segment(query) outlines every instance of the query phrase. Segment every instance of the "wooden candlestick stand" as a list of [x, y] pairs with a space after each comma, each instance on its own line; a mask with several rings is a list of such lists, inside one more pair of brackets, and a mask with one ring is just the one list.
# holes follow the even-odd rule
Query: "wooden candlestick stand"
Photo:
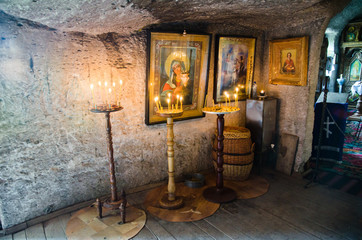
[[[104, 203], [100, 202], [99, 204], [104, 207], [113, 210], [118, 209], [123, 201], [126, 201], [125, 196], [120, 199], [118, 198], [117, 191], [115, 172], [114, 160], [113, 153], [113, 148], [112, 135], [111, 128], [110, 113], [119, 111], [123, 109], [123, 107], [113, 107], [109, 109], [104, 108], [102, 109], [91, 109], [91, 112], [98, 113], [104, 113], [106, 118], [107, 143], [107, 151], [109, 163], [110, 182], [111, 190], [111, 198], [106, 200]], [[100, 212], [100, 216], [101, 218], [101, 214]]]
[[126, 196], [123, 190], [120, 199], [117, 195], [114, 160], [113, 155], [113, 146], [111, 128], [110, 113], [122, 110], [123, 108], [119, 106], [115, 106], [103, 105], [91, 110], [91, 112], [98, 113], [104, 113], [106, 118], [107, 142], [107, 149], [109, 164], [111, 191], [111, 198], [102, 203], [99, 198], [94, 205], [80, 210], [73, 214], [72, 215], [67, 224], [66, 231], [67, 239], [71, 240], [74, 239], [129, 239], [136, 235], [144, 226], [146, 221], [146, 215], [144, 211], [133, 207], [127, 204]]
[[168, 182], [168, 193], [160, 199], [159, 203], [162, 208], [169, 209], [177, 209], [183, 207], [183, 199], [180, 197], [175, 195], [176, 188], [174, 179], [175, 175], [174, 166], [174, 146], [173, 148], [174, 143], [173, 138], [174, 140], [173, 125], [173, 118], [176, 117], [182, 116], [183, 111], [175, 112], [170, 112], [164, 111], [166, 112], [157, 112], [157, 116], [158, 115], [162, 117], [167, 118], [167, 145], [168, 167], [168, 173], [169, 177]]
[[218, 132], [217, 141], [217, 171], [216, 186], [208, 188], [204, 190], [203, 195], [206, 200], [217, 203], [222, 203], [229, 202], [237, 198], [236, 192], [230, 188], [224, 187], [223, 178], [223, 150], [224, 146], [223, 142], [224, 138], [223, 134], [224, 128], [224, 114], [231, 113], [239, 110], [228, 112], [220, 112], [206, 111], [204, 110], [205, 113], [213, 114], [217, 114], [217, 128]]

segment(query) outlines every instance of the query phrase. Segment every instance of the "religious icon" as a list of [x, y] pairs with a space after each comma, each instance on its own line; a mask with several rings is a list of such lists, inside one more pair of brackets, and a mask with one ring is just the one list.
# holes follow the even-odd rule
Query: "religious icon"
[[255, 44], [255, 38], [227, 37], [219, 36], [217, 39], [217, 57], [216, 62], [217, 62], [215, 74], [214, 97], [215, 102], [220, 102], [225, 100], [223, 96], [224, 92], [235, 92], [235, 88], [239, 88], [238, 97], [240, 99], [246, 98], [250, 90], [252, 80], [254, 60]]
[[210, 35], [163, 33], [151, 32], [149, 43], [149, 58], [147, 88], [146, 124], [152, 124], [165, 122], [165, 119], [156, 115], [157, 106], [154, 100], [156, 97], [159, 101], [158, 107], [167, 108], [171, 107], [183, 106], [183, 116], [174, 119], [179, 120], [204, 116], [202, 110], [206, 95], [207, 87], [210, 40]]
[[296, 70], [295, 61], [293, 61], [293, 59], [297, 59], [296, 52], [296, 50], [294, 49], [285, 49], [284, 51], [283, 49], [281, 55], [283, 56], [281, 59], [282, 62], [281, 71], [282, 74], [295, 74]]
[[297, 38], [281, 39], [269, 41], [269, 83], [273, 84], [292, 85], [303, 86], [307, 85], [308, 63], [308, 50], [309, 38], [306, 36]]

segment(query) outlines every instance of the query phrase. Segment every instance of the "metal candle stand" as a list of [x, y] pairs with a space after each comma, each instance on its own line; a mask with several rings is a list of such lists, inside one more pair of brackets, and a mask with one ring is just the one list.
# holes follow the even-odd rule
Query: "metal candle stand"
[[121, 198], [119, 199], [117, 194], [117, 190], [115, 172], [114, 160], [113, 153], [113, 148], [112, 135], [111, 128], [110, 113], [119, 111], [124, 108], [120, 106], [113, 105], [109, 107], [105, 105], [104, 107], [99, 107], [91, 110], [91, 112], [98, 113], [104, 113], [106, 118], [107, 143], [107, 151], [109, 163], [110, 180], [111, 192], [111, 198], [106, 200], [103, 202], [99, 199], [97, 199], [97, 206], [99, 218], [102, 218], [102, 207], [113, 210], [120, 209], [120, 215], [122, 219], [122, 223], [125, 223], [126, 209], [127, 201], [125, 192], [122, 190]]

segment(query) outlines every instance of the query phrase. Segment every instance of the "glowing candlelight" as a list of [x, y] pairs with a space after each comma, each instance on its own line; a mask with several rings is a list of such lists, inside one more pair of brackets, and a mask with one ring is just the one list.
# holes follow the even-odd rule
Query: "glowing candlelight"
[[167, 99], [168, 107], [169, 112], [171, 109], [170, 102], [171, 102], [170, 98]]
[[177, 99], [176, 106], [176, 111], [178, 109], [179, 99], [180, 97], [177, 93], [177, 97], [176, 95]]
[[108, 91], [109, 96], [107, 97], [109, 102], [109, 108], [111, 108], [111, 100], [110, 99], [112, 90], [110, 87]]
[[154, 99], [157, 107], [157, 110], [160, 111], [160, 109], [158, 103], [159, 98], [158, 97], [154, 97], [156, 98]]
[[226, 102], [226, 108], [228, 104], [227, 94], [228, 95], [226, 91], [224, 91], [225, 98]]
[[237, 107], [237, 94], [234, 94], [235, 102], [235, 107]]
[[260, 91], [260, 96], [265, 96], [265, 91], [263, 90]]
[[180, 99], [181, 107], [181, 111], [183, 111], [183, 96], [181, 96]]
[[121, 102], [120, 104], [121, 100], [121, 92], [123, 81], [121, 80], [119, 80], [120, 85], [119, 88], [119, 105], [121, 105]]
[[107, 86], [108, 84], [105, 80], [104, 85], [105, 88], [104, 89], [105, 91], [105, 93], [106, 97], [105, 95], [106, 101], [106, 106], [108, 103], [108, 97]]
[[238, 96], [239, 88], [238, 87], [234, 90], [236, 90], [236, 96], [235, 100], [236, 102], [235, 106], [237, 106], [238, 102]]
[[94, 90], [94, 85], [92, 84], [90, 84], [90, 86], [92, 97], [92, 105], [96, 106], [95, 105], [95, 101], [94, 94], [93, 88]]

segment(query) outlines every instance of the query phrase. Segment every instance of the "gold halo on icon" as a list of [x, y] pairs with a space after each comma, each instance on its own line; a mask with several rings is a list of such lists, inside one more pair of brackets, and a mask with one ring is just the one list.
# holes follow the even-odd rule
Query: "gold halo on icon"
[[170, 76], [171, 63], [175, 60], [182, 62], [184, 62], [185, 66], [185, 71], [188, 72], [189, 72], [190, 64], [190, 60], [187, 56], [186, 52], [186, 48], [183, 52], [180, 48], [180, 50], [176, 50], [171, 53], [170, 53], [165, 62], [165, 71], [169, 78]]

